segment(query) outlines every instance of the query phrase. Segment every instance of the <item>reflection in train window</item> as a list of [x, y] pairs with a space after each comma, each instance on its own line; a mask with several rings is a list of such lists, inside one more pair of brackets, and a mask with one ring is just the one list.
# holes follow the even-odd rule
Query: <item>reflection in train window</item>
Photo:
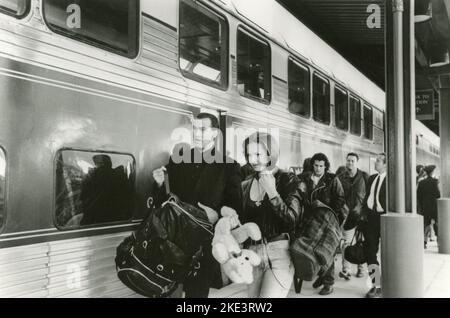
[[2, 148], [0, 148], [0, 231], [5, 224], [6, 214], [5, 206], [6, 192], [6, 157], [4, 152]]
[[310, 115], [310, 77], [308, 68], [305, 67], [297, 63], [290, 59], [288, 63], [288, 75], [289, 97], [289, 111], [292, 113], [307, 117], [311, 116]]
[[353, 134], [360, 136], [361, 134], [361, 105], [360, 100], [352, 96], [350, 98], [350, 132]]
[[82, 226], [93, 225], [114, 222], [122, 222], [131, 220], [134, 207], [134, 195], [135, 163], [132, 155], [112, 153], [94, 152], [75, 150], [63, 150], [58, 152], [56, 166], [56, 177], [55, 218], [57, 226], [64, 229], [70, 229]]
[[43, 0], [43, 12], [44, 18], [49, 28], [56, 33], [73, 38], [79, 41], [131, 58], [136, 57], [138, 52], [139, 8], [139, 0], [130, 0], [126, 1], [120, 0]]
[[373, 136], [373, 115], [372, 108], [368, 106], [365, 106], [363, 115], [364, 117], [364, 137], [368, 139], [372, 140]]
[[180, 26], [179, 30], [180, 60], [180, 69], [185, 76], [204, 83], [209, 84], [223, 88], [227, 88], [228, 68], [228, 26], [225, 19], [196, 2], [191, 0], [184, 0], [180, 2]]
[[316, 74], [314, 74], [313, 79], [313, 116], [314, 120], [321, 122], [328, 125], [330, 122], [330, 87], [329, 82]]
[[31, 0], [0, 0], [0, 13], [3, 13], [14, 17], [19, 19], [25, 17], [28, 13], [30, 9], [30, 4]]
[[240, 28], [237, 35], [237, 71], [238, 89], [241, 95], [249, 97], [253, 97], [261, 100], [267, 102], [271, 101], [271, 56], [270, 47], [267, 42], [261, 40]]
[[348, 100], [348, 93], [345, 91], [337, 87], [335, 87], [335, 123], [337, 128], [344, 130], [348, 130], [348, 120], [349, 116], [348, 111], [349, 113]]

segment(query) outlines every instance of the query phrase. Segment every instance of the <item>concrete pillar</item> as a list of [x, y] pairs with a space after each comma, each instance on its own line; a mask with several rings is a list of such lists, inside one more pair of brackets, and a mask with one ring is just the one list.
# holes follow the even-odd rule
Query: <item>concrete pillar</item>
[[421, 215], [409, 213], [407, 214], [389, 213], [381, 217], [381, 233], [382, 237], [381, 254], [381, 276], [382, 296], [388, 298], [422, 298], [424, 293], [423, 270], [423, 242], [424, 238], [423, 229], [423, 218]]
[[386, 138], [388, 157], [387, 188], [388, 194], [388, 213], [381, 217], [381, 285], [383, 297], [423, 297], [424, 292], [423, 273], [423, 218], [415, 212], [412, 191], [416, 190], [411, 179], [412, 168], [415, 164], [415, 142], [413, 136], [412, 126], [415, 100], [412, 96], [415, 92], [415, 81], [411, 78], [415, 77], [414, 20], [414, 0], [409, 1], [397, 0], [386, 0], [386, 21], [385, 25], [386, 45], [386, 95], [387, 125]]
[[441, 165], [440, 174], [441, 200], [438, 200], [438, 241], [439, 253], [446, 254], [450, 254], [450, 159], [450, 75], [446, 75], [440, 75], [439, 82], [440, 82], [439, 99], [440, 127], [440, 153]]

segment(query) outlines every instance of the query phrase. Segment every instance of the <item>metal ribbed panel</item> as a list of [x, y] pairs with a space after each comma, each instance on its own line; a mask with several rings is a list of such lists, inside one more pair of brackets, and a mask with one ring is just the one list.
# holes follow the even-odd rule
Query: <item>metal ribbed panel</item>
[[140, 62], [143, 65], [154, 67], [162, 71], [176, 75], [181, 76], [178, 69], [178, 47], [177, 32], [143, 15], [143, 21], [142, 52]]
[[116, 252], [116, 248], [128, 233], [115, 234], [66, 240], [0, 250], [1, 255], [0, 272], [0, 297], [132, 297], [137, 296], [119, 281], [117, 277], [114, 260]]
[[280, 80], [277, 78], [273, 77], [273, 104], [277, 106], [277, 107], [286, 108], [288, 107], [288, 84], [284, 81]]

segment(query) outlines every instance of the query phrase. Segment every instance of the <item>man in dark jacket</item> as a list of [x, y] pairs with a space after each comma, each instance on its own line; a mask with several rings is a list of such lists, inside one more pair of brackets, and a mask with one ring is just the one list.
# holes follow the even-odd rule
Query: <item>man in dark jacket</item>
[[431, 225], [432, 220], [434, 220], [434, 230], [437, 236], [437, 199], [440, 198], [440, 193], [438, 185], [438, 180], [434, 178], [434, 173], [436, 166], [430, 165], [423, 168], [426, 173], [427, 177], [419, 182], [417, 191], [418, 209], [424, 217], [425, 236], [424, 234], [424, 247], [427, 248], [428, 230]]
[[[230, 207], [240, 214], [242, 207], [242, 198], [240, 165], [216, 149], [216, 139], [219, 132], [219, 126], [217, 118], [211, 114], [205, 113], [200, 113], [194, 122], [194, 147], [190, 149], [185, 149], [172, 155], [167, 165], [152, 172], [156, 183], [153, 197], [157, 206], [167, 199], [164, 187], [164, 170], [168, 173], [171, 194], [177, 195], [182, 201], [202, 208], [207, 214], [210, 221], [214, 224], [218, 219], [221, 208], [225, 206]], [[211, 241], [205, 248], [205, 255], [201, 263], [201, 268], [195, 277], [191, 277], [185, 282], [184, 287], [187, 298], [208, 298], [209, 289], [214, 279], [220, 276], [220, 266], [213, 258], [211, 252]]]
[[[363, 230], [365, 240], [364, 243], [364, 248], [368, 267], [374, 266], [380, 266], [377, 257], [380, 239], [380, 219], [381, 215], [386, 213], [387, 205], [386, 180], [386, 153], [382, 153], [377, 156], [375, 164], [375, 169], [378, 173], [370, 176], [367, 187], [366, 196], [364, 202], [364, 209], [363, 214], [365, 220]], [[381, 297], [381, 288], [374, 285], [367, 294], [366, 297], [371, 298], [376, 298]]]
[[[343, 187], [347, 206], [349, 210], [349, 214], [343, 226], [343, 230], [344, 244], [342, 248], [342, 270], [338, 275], [346, 280], [350, 280], [351, 276], [350, 272], [351, 264], [343, 258], [345, 249], [350, 243], [354, 235], [356, 226], [359, 222], [363, 205], [363, 203], [366, 193], [366, 183], [368, 179], [368, 174], [358, 168], [359, 158], [358, 154], [352, 152], [347, 155], [345, 171], [341, 174], [337, 175]], [[364, 277], [363, 269], [363, 265], [358, 265], [357, 277]]]
[[[306, 188], [305, 190], [308, 199], [308, 203], [311, 204], [317, 200], [331, 208], [337, 217], [341, 226], [347, 217], [347, 210], [345, 206], [345, 200], [344, 191], [338, 178], [333, 174], [328, 172], [330, 165], [330, 163], [326, 155], [322, 153], [316, 153], [311, 159], [311, 163], [313, 168], [313, 172], [307, 173], [302, 176], [301, 188], [303, 184]], [[333, 264], [325, 273], [320, 273], [318, 279], [314, 282], [313, 287], [317, 288], [323, 285], [322, 290], [318, 293], [321, 295], [327, 295], [333, 293], [334, 277], [334, 261]]]

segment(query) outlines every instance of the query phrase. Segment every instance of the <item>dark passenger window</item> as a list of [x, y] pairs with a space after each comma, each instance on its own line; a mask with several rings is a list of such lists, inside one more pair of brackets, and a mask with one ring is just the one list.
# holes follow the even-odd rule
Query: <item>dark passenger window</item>
[[361, 105], [360, 100], [355, 98], [352, 95], [350, 98], [350, 132], [353, 134], [360, 136], [361, 134]]
[[348, 120], [349, 116], [348, 111], [349, 113], [348, 98], [348, 93], [345, 91], [339, 88], [335, 87], [335, 123], [337, 128], [344, 130], [348, 130]]
[[364, 117], [364, 137], [368, 139], [372, 140], [373, 136], [373, 112], [371, 107], [365, 106], [363, 115]]
[[240, 28], [237, 35], [237, 69], [238, 89], [241, 95], [258, 99], [269, 103], [271, 99], [271, 57], [270, 46], [265, 42], [259, 39]]
[[289, 60], [288, 65], [288, 74], [289, 96], [289, 110], [291, 113], [307, 117], [311, 116], [310, 115], [310, 75], [309, 70], [305, 67], [297, 63], [292, 60]]
[[57, 33], [94, 46], [131, 58], [137, 57], [138, 51], [138, 39], [140, 15], [139, 8], [139, 0], [43, 0], [43, 13], [45, 21], [51, 30]]
[[330, 122], [330, 87], [329, 82], [318, 75], [314, 74], [313, 81], [313, 116], [314, 120], [321, 122], [328, 125]]
[[30, 9], [30, 4], [31, 0], [0, 0], [0, 13], [3, 13], [14, 17], [19, 19], [25, 17], [28, 13]]
[[180, 69], [185, 76], [207, 84], [226, 88], [228, 83], [228, 27], [225, 19], [194, 1], [184, 0], [180, 2], [180, 26], [179, 30], [180, 34], [179, 40], [180, 50]]
[[56, 176], [56, 196], [55, 209], [57, 227], [69, 229], [85, 226], [115, 222], [122, 222], [131, 220], [134, 208], [134, 196], [135, 162], [131, 155], [123, 154], [83, 151], [77, 150], [62, 150], [57, 153]]

